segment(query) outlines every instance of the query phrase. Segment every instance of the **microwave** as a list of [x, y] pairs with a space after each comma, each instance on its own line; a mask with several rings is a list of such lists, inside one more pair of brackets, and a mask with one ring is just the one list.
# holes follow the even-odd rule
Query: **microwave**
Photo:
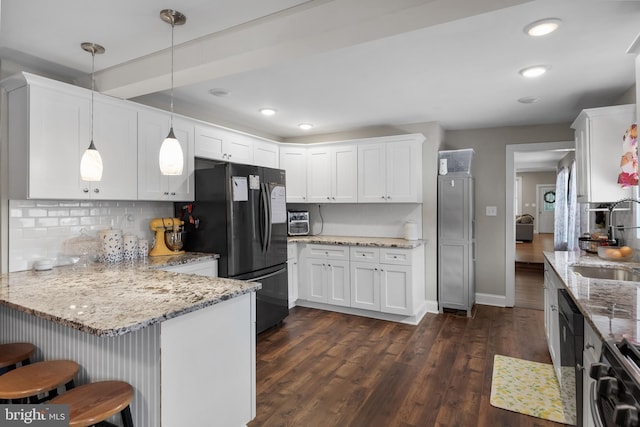
[[295, 236], [308, 235], [310, 231], [309, 215], [309, 211], [288, 211], [288, 235]]

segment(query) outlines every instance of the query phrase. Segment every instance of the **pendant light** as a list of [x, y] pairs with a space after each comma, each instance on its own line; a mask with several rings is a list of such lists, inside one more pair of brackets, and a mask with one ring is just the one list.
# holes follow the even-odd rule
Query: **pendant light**
[[80, 169], [81, 179], [85, 181], [92, 181], [96, 182], [101, 180], [103, 172], [103, 165], [101, 156], [94, 144], [93, 138], [94, 130], [94, 90], [95, 55], [105, 53], [105, 48], [98, 44], [85, 42], [81, 44], [82, 49], [92, 54], [91, 94], [91, 140], [89, 146], [82, 156], [80, 164]]
[[186, 16], [176, 10], [166, 9], [160, 12], [160, 16], [163, 21], [168, 23], [172, 26], [171, 36], [171, 115], [170, 130], [168, 135], [163, 142], [160, 149], [159, 158], [159, 164], [160, 170], [163, 175], [181, 175], [183, 172], [183, 153], [179, 142], [174, 134], [173, 127], [173, 97], [174, 75], [174, 29], [175, 25], [183, 25], [186, 21]]

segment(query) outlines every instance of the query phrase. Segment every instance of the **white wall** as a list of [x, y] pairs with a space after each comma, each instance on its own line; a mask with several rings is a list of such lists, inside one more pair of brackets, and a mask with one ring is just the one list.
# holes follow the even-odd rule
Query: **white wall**
[[151, 245], [153, 234], [149, 227], [149, 220], [156, 217], [173, 217], [173, 204], [168, 202], [71, 201], [23, 200], [9, 200], [9, 271], [18, 271], [32, 269], [34, 260], [41, 258], [49, 258], [58, 261], [62, 254], [64, 242], [71, 238], [80, 236], [83, 229], [94, 236], [97, 230], [113, 227], [149, 240]]

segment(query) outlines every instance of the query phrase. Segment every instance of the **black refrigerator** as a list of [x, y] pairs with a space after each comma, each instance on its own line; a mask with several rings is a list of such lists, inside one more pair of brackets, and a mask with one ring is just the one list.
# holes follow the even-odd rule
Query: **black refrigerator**
[[175, 203], [176, 212], [185, 222], [185, 233], [184, 250], [219, 254], [219, 276], [234, 279], [260, 282], [263, 288], [256, 293], [256, 327], [258, 333], [278, 324], [288, 315], [287, 235], [286, 210], [285, 171], [276, 169], [240, 164], [218, 163], [196, 158], [195, 183], [195, 200], [193, 204]]

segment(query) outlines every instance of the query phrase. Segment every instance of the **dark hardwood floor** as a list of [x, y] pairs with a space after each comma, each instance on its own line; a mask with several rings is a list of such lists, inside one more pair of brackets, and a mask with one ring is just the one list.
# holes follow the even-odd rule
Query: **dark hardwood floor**
[[553, 234], [538, 234], [536, 233], [532, 242], [516, 243], [515, 282], [515, 306], [518, 307], [543, 310], [543, 291], [544, 275], [543, 266], [544, 260], [543, 251], [553, 251]]
[[305, 308], [294, 308], [281, 326], [259, 335], [257, 345], [257, 417], [248, 427], [334, 427], [377, 427], [484, 426], [488, 427], [555, 426], [559, 424], [492, 407], [489, 402], [494, 354], [499, 354], [541, 362], [550, 363], [544, 332], [543, 312], [529, 309], [477, 306], [472, 319], [457, 313], [427, 314], [419, 326], [413, 326]]

